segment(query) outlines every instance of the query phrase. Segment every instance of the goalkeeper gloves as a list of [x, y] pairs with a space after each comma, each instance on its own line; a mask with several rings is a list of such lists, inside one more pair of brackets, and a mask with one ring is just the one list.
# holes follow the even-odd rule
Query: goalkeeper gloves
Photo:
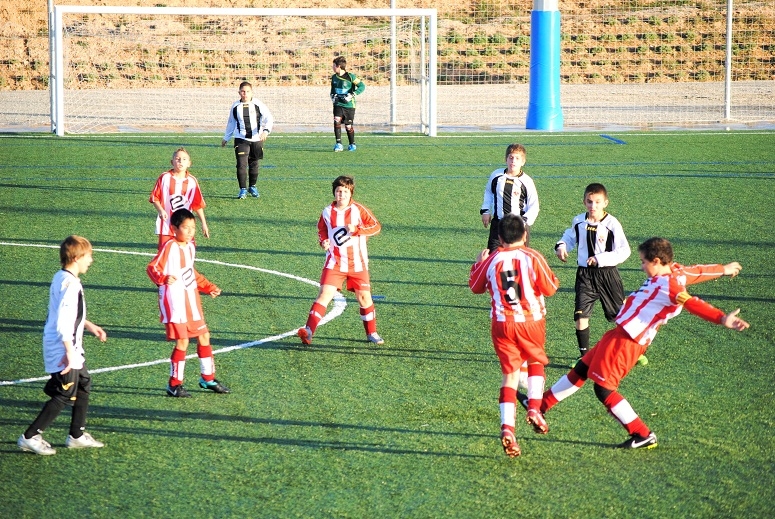
[[344, 96], [344, 101], [349, 103], [353, 98], [354, 97], [352, 93], [349, 93]]
[[332, 103], [336, 103], [338, 99], [338, 96], [335, 94], [330, 94], [330, 96]]

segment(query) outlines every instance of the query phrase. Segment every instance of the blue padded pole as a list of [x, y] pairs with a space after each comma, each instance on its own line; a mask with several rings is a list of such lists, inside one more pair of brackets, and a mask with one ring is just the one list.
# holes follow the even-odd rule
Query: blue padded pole
[[563, 129], [563, 118], [560, 102], [560, 14], [558, 8], [558, 0], [534, 0], [531, 16], [529, 101], [526, 124], [526, 129], [556, 131]]

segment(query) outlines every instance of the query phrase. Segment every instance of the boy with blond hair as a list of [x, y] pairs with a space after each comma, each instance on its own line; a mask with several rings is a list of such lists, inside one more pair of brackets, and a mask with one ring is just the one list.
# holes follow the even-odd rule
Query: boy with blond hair
[[169, 217], [175, 211], [179, 209], [187, 209], [197, 214], [200, 219], [204, 236], [209, 239], [210, 234], [204, 212], [206, 205], [197, 179], [189, 173], [188, 169], [192, 164], [190, 156], [185, 148], [180, 147], [173, 153], [171, 161], [172, 168], [158, 177], [149, 199], [157, 211], [156, 230], [158, 237], [158, 251], [162, 248], [165, 243], [173, 238]]
[[43, 353], [45, 370], [52, 375], [43, 390], [50, 398], [34, 421], [20, 437], [17, 443], [22, 450], [42, 455], [53, 455], [57, 451], [43, 439], [42, 434], [67, 405], [73, 408], [69, 432], [65, 444], [67, 448], [102, 448], [104, 444], [94, 439], [85, 429], [91, 386], [91, 377], [85, 364], [85, 353], [83, 345], [83, 333], [86, 329], [102, 342], [106, 342], [107, 336], [104, 330], [86, 319], [86, 307], [80, 275], [86, 273], [93, 261], [91, 243], [85, 238], [73, 235], [65, 239], [60, 246], [60, 260], [62, 267], [54, 276], [50, 287], [48, 312], [43, 335]]

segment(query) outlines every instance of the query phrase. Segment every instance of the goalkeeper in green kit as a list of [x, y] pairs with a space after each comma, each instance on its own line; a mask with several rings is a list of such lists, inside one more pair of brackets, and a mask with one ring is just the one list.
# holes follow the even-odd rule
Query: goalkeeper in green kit
[[355, 113], [355, 96], [361, 94], [365, 89], [365, 85], [355, 74], [346, 71], [346, 58], [339, 56], [333, 60], [333, 74], [331, 80], [330, 96], [333, 104], [334, 128], [336, 143], [334, 147], [336, 153], [344, 150], [341, 133], [342, 125], [344, 124], [348, 140], [348, 151], [356, 151], [355, 136], [353, 124]]

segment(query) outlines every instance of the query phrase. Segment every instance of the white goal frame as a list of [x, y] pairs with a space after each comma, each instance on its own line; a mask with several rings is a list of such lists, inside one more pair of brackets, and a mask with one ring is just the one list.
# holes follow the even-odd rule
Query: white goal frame
[[[59, 136], [63, 136], [66, 130], [64, 77], [65, 73], [63, 15], [68, 13], [101, 15], [106, 14], [123, 15], [212, 16], [252, 16], [261, 17], [284, 16], [323, 17], [391, 17], [391, 27], [395, 27], [395, 17], [420, 17], [423, 21], [428, 20], [428, 43], [422, 42], [423, 59], [427, 56], [427, 69], [423, 70], [420, 89], [422, 99], [421, 104], [420, 126], [423, 133], [432, 137], [437, 135], [437, 54], [438, 22], [436, 9], [404, 8], [367, 9], [315, 8], [198, 8], [107, 6], [87, 6], [55, 5], [50, 20], [51, 29], [49, 36], [51, 51], [50, 75], [51, 101], [51, 131]], [[391, 41], [390, 104], [390, 127], [394, 126], [396, 113], [400, 105], [397, 98], [395, 82], [395, 41]], [[424, 34], [425, 28], [424, 22], [421, 28]]]

